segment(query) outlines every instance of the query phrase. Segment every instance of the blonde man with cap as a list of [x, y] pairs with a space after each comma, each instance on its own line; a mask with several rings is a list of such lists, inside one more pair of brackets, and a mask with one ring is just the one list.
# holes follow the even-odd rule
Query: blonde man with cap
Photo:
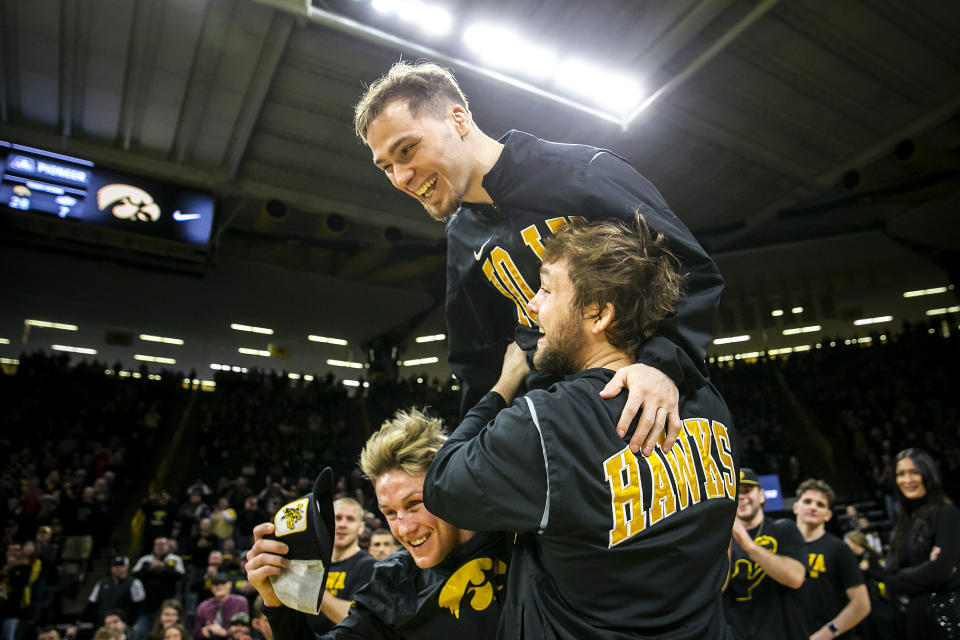
[[740, 472], [737, 516], [734, 524], [731, 551], [731, 573], [728, 587], [724, 594], [726, 616], [729, 623], [743, 640], [806, 640], [808, 636], [796, 598], [796, 591], [803, 584], [806, 574], [803, 540], [794, 522], [786, 519], [767, 519], [763, 509], [766, 499], [757, 475], [752, 469], [742, 468]]
[[[485, 640], [493, 637], [498, 624], [509, 549], [502, 534], [486, 534], [460, 529], [432, 514], [423, 504], [423, 478], [435, 454], [446, 438], [441, 421], [414, 410], [400, 411], [369, 438], [361, 454], [361, 469], [373, 483], [379, 506], [402, 550], [375, 564], [371, 581], [357, 593], [349, 615], [322, 638], [368, 640], [389, 639], [430, 640], [440, 638], [463, 640]], [[278, 519], [254, 528], [255, 543], [248, 556], [248, 578], [264, 599], [264, 609], [275, 637], [282, 640], [316, 640], [300, 610], [274, 590], [294, 563], [319, 557], [296, 547], [307, 531], [283, 536], [285, 524]], [[322, 568], [303, 574], [304, 588], [321, 580]]]

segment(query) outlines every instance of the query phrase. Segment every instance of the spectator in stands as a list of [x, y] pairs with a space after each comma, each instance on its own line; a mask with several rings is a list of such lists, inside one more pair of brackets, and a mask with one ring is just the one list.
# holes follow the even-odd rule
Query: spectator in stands
[[185, 576], [184, 564], [179, 555], [170, 552], [170, 540], [165, 537], [154, 538], [152, 553], [142, 556], [133, 567], [133, 575], [140, 580], [144, 587], [146, 595], [141, 607], [141, 613], [133, 627], [142, 635], [146, 635], [153, 625], [162, 603], [174, 597], [180, 580]]
[[64, 556], [74, 559], [85, 560], [90, 559], [95, 543], [95, 534], [101, 533], [98, 523], [103, 515], [94, 501], [93, 487], [84, 487], [78, 500], [74, 500], [71, 494], [67, 494], [63, 502], [64, 527], [67, 534], [64, 544]]
[[43, 563], [43, 569], [48, 585], [52, 585], [54, 581], [56, 568], [58, 564], [59, 550], [59, 546], [52, 542], [52, 530], [50, 526], [42, 525], [37, 530], [35, 537], [36, 553]]
[[256, 598], [252, 608], [251, 625], [255, 633], [255, 640], [274, 640], [272, 630], [264, 612], [264, 605], [262, 597], [258, 595]]
[[804, 581], [806, 573], [803, 540], [794, 523], [788, 520], [766, 519], [763, 508], [766, 499], [756, 472], [747, 468], [741, 468], [739, 477], [738, 508], [733, 530], [731, 574], [724, 596], [726, 617], [729, 624], [743, 640], [806, 640], [808, 636], [795, 594]]
[[181, 624], [177, 623], [177, 624], [172, 625], [164, 630], [164, 634], [162, 640], [191, 640], [191, 639], [185, 627]]
[[183, 605], [177, 599], [167, 599], [161, 605], [158, 614], [149, 635], [149, 640], [163, 640], [163, 636], [166, 629], [175, 624], [184, 624], [183, 611]]
[[210, 507], [202, 501], [202, 494], [198, 491], [193, 491], [188, 494], [188, 500], [179, 507], [176, 517], [175, 524], [175, 537], [182, 539], [189, 539], [196, 535], [199, 521], [209, 515], [211, 511]]
[[234, 533], [237, 516], [236, 511], [229, 504], [229, 499], [224, 496], [219, 498], [211, 514], [211, 529], [214, 534], [221, 542], [232, 537]]
[[243, 612], [234, 613], [230, 619], [229, 630], [229, 636], [231, 640], [250, 640], [250, 618], [248, 614]]
[[929, 454], [918, 448], [907, 448], [896, 455], [896, 494], [898, 513], [891, 540], [885, 571], [874, 575], [884, 582], [888, 596], [908, 596], [905, 637], [909, 640], [933, 640], [957, 638], [960, 634], [960, 574], [956, 571], [960, 557], [960, 509], [946, 501], [938, 469]]
[[271, 514], [266, 514], [259, 507], [258, 497], [254, 495], [248, 495], [245, 499], [237, 518], [237, 539], [239, 548], [246, 549], [250, 547], [252, 543], [252, 534], [253, 528], [262, 522], [268, 519]]
[[793, 506], [797, 526], [804, 540], [803, 547], [807, 561], [807, 577], [797, 593], [810, 638], [814, 640], [825, 640], [845, 634], [859, 624], [870, 612], [870, 599], [855, 557], [852, 552], [841, 540], [826, 532], [825, 526], [832, 516], [831, 506], [834, 499], [833, 489], [823, 480], [809, 479], [798, 484], [796, 501]]
[[321, 616], [310, 620], [310, 626], [317, 634], [325, 633], [349, 614], [355, 594], [369, 581], [373, 571], [374, 559], [359, 547], [358, 537], [364, 525], [362, 520], [363, 512], [361, 505], [351, 498], [343, 497], [334, 501], [335, 532], [330, 566], [320, 609]]
[[0, 574], [0, 619], [2, 623], [0, 627], [0, 640], [15, 640], [18, 627], [29, 622], [32, 612], [31, 587], [39, 576], [39, 572], [34, 575], [35, 566], [27, 555], [23, 551], [22, 544], [9, 544], [6, 551], [5, 563]]
[[883, 549], [882, 541], [879, 533], [872, 528], [869, 518], [864, 515], [857, 517], [856, 530], [862, 532], [871, 546], [876, 549]]
[[228, 628], [231, 617], [238, 612], [249, 613], [249, 607], [246, 599], [241, 596], [232, 594], [232, 582], [228, 575], [218, 573], [211, 581], [212, 597], [202, 602], [197, 606], [195, 619], [194, 638], [226, 638], [229, 634]]
[[871, 606], [871, 613], [860, 625], [857, 630], [864, 640], [896, 640], [896, 634], [898, 615], [891, 602], [885, 597], [879, 583], [874, 576], [882, 572], [882, 555], [878, 548], [873, 547], [861, 531], [847, 531], [844, 537], [844, 541], [858, 560], [858, 565], [868, 590]]
[[240, 511], [244, 506], [248, 497], [254, 495], [247, 483], [247, 479], [244, 475], [239, 475], [229, 488], [228, 487], [224, 494], [228, 499], [230, 506], [236, 511]]
[[115, 628], [105, 625], [98, 628], [94, 633], [93, 640], [122, 640], [123, 634]]
[[144, 600], [146, 595], [143, 585], [139, 579], [129, 575], [129, 559], [125, 556], [116, 556], [112, 562], [109, 576], [101, 579], [95, 584], [88, 599], [88, 605], [85, 617], [98, 625], [102, 624], [108, 610], [120, 609], [125, 612], [125, 619], [135, 619], [139, 614], [141, 604]]
[[370, 537], [370, 542], [368, 550], [371, 556], [376, 560], [381, 560], [387, 557], [399, 549], [399, 545], [388, 529], [379, 528], [373, 531]]
[[212, 552], [220, 549], [220, 541], [213, 533], [211, 519], [205, 516], [198, 522], [198, 532], [189, 542], [187, 546], [187, 552], [190, 556], [190, 584], [193, 588], [203, 579], [204, 573], [210, 564], [209, 557]]
[[61, 635], [55, 626], [45, 626], [38, 629], [37, 634], [37, 640], [61, 640]]
[[119, 632], [121, 635], [120, 640], [142, 640], [146, 637], [134, 630], [129, 630], [124, 611], [120, 609], [114, 609], [107, 612], [104, 619], [104, 626]]
[[166, 538], [171, 535], [177, 511], [177, 506], [170, 495], [165, 489], [158, 492], [152, 492], [147, 500], [142, 504], [141, 508], [146, 520], [144, 528], [144, 547], [157, 538], [162, 537]]

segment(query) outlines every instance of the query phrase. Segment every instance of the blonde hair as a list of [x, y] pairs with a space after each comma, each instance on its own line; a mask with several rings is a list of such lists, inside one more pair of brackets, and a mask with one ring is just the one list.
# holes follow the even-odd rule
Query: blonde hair
[[364, 517], [364, 508], [358, 501], [353, 498], [347, 497], [342, 497], [334, 500], [334, 505], [340, 503], [348, 505], [354, 508], [357, 512], [358, 516], [358, 520], [362, 521]]
[[360, 466], [365, 476], [375, 483], [380, 476], [394, 469], [401, 469], [409, 475], [415, 475], [426, 472], [440, 447], [447, 440], [442, 421], [438, 418], [433, 418], [415, 408], [397, 411], [393, 418], [383, 423], [380, 429], [368, 439], [360, 455]]
[[429, 62], [421, 62], [414, 65], [403, 60], [394, 64], [386, 74], [370, 85], [355, 107], [354, 116], [355, 134], [365, 142], [368, 128], [388, 104], [397, 99], [404, 100], [412, 116], [419, 117], [426, 112], [440, 118], [449, 105], [458, 104], [469, 112], [468, 102], [453, 75], [449, 70]]

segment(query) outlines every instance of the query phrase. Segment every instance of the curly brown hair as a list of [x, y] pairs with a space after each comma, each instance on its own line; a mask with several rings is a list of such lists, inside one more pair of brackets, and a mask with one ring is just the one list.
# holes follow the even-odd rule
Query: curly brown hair
[[368, 128], [390, 102], [397, 99], [405, 100], [411, 115], [415, 117], [428, 113], [440, 118], [449, 105], [458, 104], [469, 112], [469, 105], [453, 74], [448, 70], [433, 63], [425, 62], [414, 64], [405, 61], [401, 61], [394, 64], [387, 73], [370, 85], [355, 107], [354, 116], [355, 134], [365, 142]]
[[606, 340], [615, 347], [631, 355], [652, 335], [661, 321], [671, 315], [682, 294], [683, 275], [678, 272], [679, 262], [666, 247], [663, 235], [652, 232], [643, 217], [637, 211], [633, 225], [618, 221], [588, 222], [579, 218], [561, 228], [544, 243], [543, 264], [566, 260], [568, 275], [574, 290], [574, 305], [581, 313], [594, 306], [597, 310], [591, 317], [597, 317], [608, 302], [614, 308], [614, 320], [605, 331]]

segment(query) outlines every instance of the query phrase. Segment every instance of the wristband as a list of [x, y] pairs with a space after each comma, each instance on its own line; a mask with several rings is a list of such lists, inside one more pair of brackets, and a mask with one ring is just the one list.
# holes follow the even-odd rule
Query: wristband
[[830, 630], [834, 637], [838, 636], [840, 632], [839, 629], [836, 624], [832, 621], [828, 622], [826, 626], [827, 626], [828, 630]]

